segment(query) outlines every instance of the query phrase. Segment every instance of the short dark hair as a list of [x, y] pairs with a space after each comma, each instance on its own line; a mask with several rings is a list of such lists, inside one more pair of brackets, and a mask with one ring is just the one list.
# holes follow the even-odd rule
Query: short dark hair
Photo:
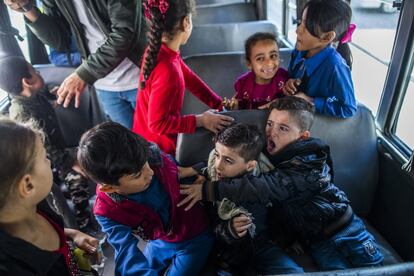
[[298, 97], [292, 96], [277, 99], [272, 103], [270, 107], [270, 111], [276, 109], [282, 111], [284, 110], [288, 112], [290, 116], [294, 119], [302, 131], [309, 131], [311, 128], [314, 120], [314, 116], [315, 110], [314, 105], [303, 99]]
[[147, 161], [149, 144], [145, 139], [119, 124], [114, 122], [105, 122], [91, 129], [82, 135], [78, 149], [77, 156], [78, 163], [88, 176], [95, 181], [103, 184], [120, 185], [119, 180], [122, 176], [127, 175], [136, 174], [140, 172]]
[[23, 57], [15, 56], [10, 56], [12, 57], [7, 57], [0, 59], [0, 88], [9, 94], [18, 95], [23, 91], [22, 82], [22, 78], [31, 78], [31, 73], [30, 75], [28, 63]]
[[253, 125], [249, 125], [244, 123], [237, 123], [226, 128], [222, 130], [218, 133], [214, 139], [214, 142], [218, 142], [225, 146], [238, 151], [239, 155], [247, 162], [251, 160], [257, 160], [263, 148], [264, 144], [262, 136], [257, 126]]
[[271, 40], [276, 42], [277, 45], [277, 41], [276, 36], [274, 33], [266, 32], [258, 32], [248, 37], [248, 38], [245, 42], [245, 52], [246, 60], [250, 61], [251, 51], [253, 47], [257, 42], [267, 40]]

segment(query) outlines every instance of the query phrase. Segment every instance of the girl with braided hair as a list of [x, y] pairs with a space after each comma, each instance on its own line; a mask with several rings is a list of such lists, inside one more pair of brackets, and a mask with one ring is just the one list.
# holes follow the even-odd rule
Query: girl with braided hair
[[180, 46], [186, 43], [192, 32], [192, 14], [195, 5], [194, 0], [147, 0], [144, 4], [146, 17], [149, 21], [148, 46], [143, 59], [139, 86], [140, 91], [137, 96], [137, 103], [134, 116], [134, 121], [132, 130], [151, 142], [155, 142], [165, 153], [175, 154], [177, 133], [193, 133], [197, 127], [203, 127], [215, 133], [232, 123], [233, 118], [208, 111], [198, 115], [189, 115], [181, 116], [185, 88], [210, 107], [216, 109], [221, 109], [222, 99], [207, 86], [183, 61], [179, 52]]

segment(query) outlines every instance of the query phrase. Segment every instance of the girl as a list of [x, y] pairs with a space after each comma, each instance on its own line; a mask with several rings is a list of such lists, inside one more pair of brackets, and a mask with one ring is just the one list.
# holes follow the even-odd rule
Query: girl
[[62, 219], [51, 211], [44, 199], [50, 193], [52, 185], [52, 173], [43, 143], [43, 135], [29, 127], [7, 119], [0, 119], [0, 151], [3, 155], [0, 159], [0, 275], [79, 275], [79, 270], [66, 239], [71, 239], [80, 248], [89, 253], [97, 253], [98, 240], [73, 229], [64, 229]]
[[[285, 94], [298, 96], [314, 104], [317, 113], [344, 118], [353, 116], [357, 109], [350, 69], [352, 64], [350, 50], [347, 44], [356, 25], [350, 24], [352, 12], [348, 3], [343, 0], [312, 0], [307, 2], [304, 8], [301, 21], [296, 31], [297, 35], [296, 49], [292, 53], [289, 69], [289, 73], [292, 78], [286, 84], [284, 88]], [[337, 49], [333, 48], [333, 43], [338, 43]]]
[[230, 117], [216, 114], [208, 110], [199, 116], [191, 115], [181, 116], [185, 87], [202, 101], [212, 108], [221, 108], [221, 98], [217, 95], [193, 72], [186, 66], [180, 56], [179, 50], [180, 46], [186, 43], [192, 31], [192, 19], [191, 14], [194, 9], [194, 0], [149, 0], [145, 5], [145, 15], [149, 19], [151, 27], [148, 36], [148, 47], [143, 60], [140, 78], [140, 87], [142, 91], [138, 93], [133, 126], [132, 130], [150, 141], [157, 143], [164, 152], [175, 155], [177, 133], [193, 133], [196, 127], [203, 127], [211, 131], [216, 132], [228, 125], [234, 120]]
[[255, 109], [270, 102], [278, 97], [283, 96], [283, 87], [288, 78], [288, 74], [286, 70], [279, 67], [279, 51], [275, 34], [258, 32], [249, 37], [245, 43], [245, 51], [247, 66], [251, 71], [244, 74], [237, 79], [234, 86], [236, 92], [235, 96], [231, 99], [223, 101], [223, 106], [229, 109]]

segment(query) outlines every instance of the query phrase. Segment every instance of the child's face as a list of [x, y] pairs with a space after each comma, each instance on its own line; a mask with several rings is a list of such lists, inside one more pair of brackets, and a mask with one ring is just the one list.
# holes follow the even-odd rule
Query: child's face
[[132, 194], [144, 191], [148, 188], [151, 182], [154, 173], [147, 161], [141, 170], [138, 174], [134, 175], [126, 175], [122, 176], [119, 180], [119, 185], [113, 185], [103, 184], [100, 190], [107, 192], [114, 192], [125, 195]]
[[232, 178], [242, 174], [247, 171], [251, 171], [254, 167], [251, 161], [246, 162], [239, 154], [237, 150], [233, 149], [222, 144], [216, 141], [214, 154], [215, 156], [215, 167], [218, 179], [225, 178]]
[[270, 155], [275, 155], [288, 145], [293, 142], [303, 138], [308, 137], [309, 131], [301, 131], [299, 125], [292, 119], [288, 111], [284, 110], [281, 111], [276, 109], [273, 109], [270, 114], [266, 126], [267, 150]]
[[29, 89], [32, 95], [36, 93], [38, 91], [44, 88], [44, 81], [39, 72], [37, 70], [33, 69], [35, 68], [30, 64], [28, 62], [29, 72], [31, 76], [30, 79], [25, 78], [23, 81], [26, 82], [26, 85]]
[[50, 160], [48, 159], [46, 151], [42, 142], [40, 138], [37, 138], [36, 145], [36, 153], [35, 164], [33, 170], [30, 174], [32, 183], [34, 188], [35, 194], [36, 203], [42, 200], [50, 193], [53, 181], [53, 177], [52, 173]]
[[265, 84], [270, 83], [271, 79], [275, 76], [279, 66], [279, 52], [278, 47], [276, 42], [272, 40], [263, 40], [257, 42], [251, 49], [251, 54], [247, 63], [248, 67], [253, 71], [255, 75], [255, 79], [256, 83], [261, 84]]
[[332, 40], [326, 40], [328, 33], [324, 33], [319, 37], [314, 36], [310, 33], [306, 27], [307, 7], [303, 12], [301, 22], [296, 31], [297, 35], [296, 49], [299, 51], [309, 51], [308, 57], [312, 56], [312, 55], [317, 53], [328, 45]]

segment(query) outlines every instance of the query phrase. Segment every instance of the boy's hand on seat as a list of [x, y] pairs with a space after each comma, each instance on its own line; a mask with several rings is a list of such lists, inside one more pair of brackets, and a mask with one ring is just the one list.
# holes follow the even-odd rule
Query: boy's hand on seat
[[230, 125], [234, 122], [234, 118], [216, 113], [211, 110], [209, 110], [205, 112], [196, 116], [196, 121], [197, 127], [203, 127], [213, 132], [213, 133], [217, 133], [222, 129]]
[[297, 92], [297, 87], [300, 85], [301, 81], [300, 79], [289, 79], [285, 84], [283, 88], [283, 93], [288, 96], [293, 95], [295, 95], [298, 91]]
[[191, 209], [197, 202], [202, 200], [202, 186], [206, 179], [204, 176], [198, 175], [197, 178], [193, 184], [187, 185], [181, 184], [180, 187], [180, 194], [184, 195], [188, 195], [176, 205], [178, 206], [176, 207], [180, 207], [188, 203], [187, 208], [186, 206], [185, 211], [187, 211]]
[[232, 227], [235, 233], [237, 233], [238, 237], [242, 238], [242, 237], [246, 236], [248, 229], [251, 226], [252, 222], [250, 219], [250, 218], [243, 214], [239, 215], [241, 216], [233, 217], [232, 220]]
[[180, 179], [194, 176], [198, 174], [196, 170], [195, 170], [191, 167], [183, 167], [177, 166], [178, 170], [178, 176]]

